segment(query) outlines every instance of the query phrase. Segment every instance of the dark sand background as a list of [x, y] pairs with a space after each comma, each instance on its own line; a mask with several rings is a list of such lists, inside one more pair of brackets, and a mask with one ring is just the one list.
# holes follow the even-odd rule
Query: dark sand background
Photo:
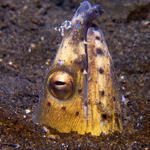
[[12, 150], [16, 149], [27, 150], [46, 150], [50, 149], [67, 150], [108, 150], [146, 150], [150, 149], [150, 0], [96, 0], [92, 1], [93, 4], [100, 3], [106, 12], [101, 17], [97, 19], [95, 23], [103, 30], [109, 49], [113, 59], [121, 91], [123, 95], [122, 108], [124, 129], [122, 134], [116, 133], [107, 136], [103, 135], [99, 137], [93, 137], [89, 135], [84, 136], [73, 134], [60, 134], [60, 139], [51, 139], [47, 137], [45, 132], [41, 126], [32, 123], [32, 116], [39, 101], [45, 77], [45, 73], [56, 53], [62, 38], [58, 32], [54, 31], [53, 27], [58, 27], [66, 20], [70, 20], [82, 0], [7, 0], [0, 0], [0, 149], [5, 150]]

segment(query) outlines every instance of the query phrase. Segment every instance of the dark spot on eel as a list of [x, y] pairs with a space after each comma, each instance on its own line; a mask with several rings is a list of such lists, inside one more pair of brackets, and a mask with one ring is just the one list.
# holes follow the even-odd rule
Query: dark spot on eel
[[116, 101], [116, 99], [117, 98], [113, 97], [113, 100]]
[[100, 95], [103, 97], [105, 94], [104, 90], [102, 91], [100, 91]]
[[99, 100], [98, 105], [101, 105], [101, 102]]
[[79, 95], [82, 91], [82, 89], [78, 89], [78, 90]]
[[101, 116], [103, 120], [106, 120], [107, 119], [107, 115], [106, 114], [102, 114], [102, 116]]
[[102, 74], [104, 73], [104, 70], [101, 68], [99, 68], [99, 73]]
[[47, 104], [50, 108], [51, 104], [49, 101]]
[[84, 68], [81, 68], [81, 72], [85, 71], [84, 70]]
[[66, 107], [64, 106], [61, 108], [64, 112], [66, 109]]
[[84, 37], [81, 37], [80, 40], [83, 41], [84, 41]]
[[98, 55], [103, 55], [103, 51], [99, 48], [98, 49], [97, 47], [96, 52]]
[[78, 111], [74, 114], [77, 116], [79, 116], [79, 112]]

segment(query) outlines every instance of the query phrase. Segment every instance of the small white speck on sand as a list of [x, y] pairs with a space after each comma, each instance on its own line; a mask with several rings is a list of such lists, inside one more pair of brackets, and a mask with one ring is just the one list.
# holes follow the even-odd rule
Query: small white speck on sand
[[11, 65], [14, 63], [11, 61], [9, 61], [8, 64]]
[[26, 117], [26, 115], [23, 115], [24, 120]]
[[126, 100], [125, 96], [123, 94], [122, 96], [122, 102], [125, 102]]
[[28, 52], [31, 53], [31, 48], [30, 49], [29, 47]]
[[25, 4], [23, 7], [23, 10], [27, 10], [28, 8], [27, 4], [26, 6]]
[[50, 63], [51, 59], [46, 59], [48, 60], [44, 63], [47, 65], [51, 64]]
[[146, 26], [150, 24], [150, 21], [148, 20], [143, 20], [142, 23], [142, 25]]
[[25, 112], [27, 114], [28, 114], [32, 111], [30, 109], [26, 109]]
[[40, 39], [42, 41], [44, 41], [44, 36], [41, 36]]
[[32, 50], [35, 49], [36, 45], [37, 44], [31, 43], [29, 49], [28, 47], [28, 51], [30, 54]]
[[125, 78], [126, 77], [122, 75], [121, 74], [120, 79], [124, 80]]
[[33, 48], [35, 48], [37, 46], [33, 43], [31, 43], [30, 47]]
[[122, 90], [125, 90], [127, 88], [123, 87], [122, 86]]

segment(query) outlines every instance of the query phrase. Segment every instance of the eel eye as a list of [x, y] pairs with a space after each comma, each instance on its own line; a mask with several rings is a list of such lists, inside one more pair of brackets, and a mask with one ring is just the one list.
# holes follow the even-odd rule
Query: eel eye
[[55, 97], [60, 100], [65, 100], [72, 96], [73, 92], [73, 87], [74, 89], [73, 82], [73, 77], [69, 74], [67, 72], [61, 71], [57, 71], [59, 72], [54, 72], [50, 77], [49, 79], [48, 86], [50, 93]]

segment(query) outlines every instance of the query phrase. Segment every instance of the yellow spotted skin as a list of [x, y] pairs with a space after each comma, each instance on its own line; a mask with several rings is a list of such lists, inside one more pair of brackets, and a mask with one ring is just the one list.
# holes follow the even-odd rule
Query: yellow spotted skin
[[[88, 89], [89, 108], [91, 116], [90, 118], [91, 120], [91, 129], [92, 131], [92, 127], [96, 130], [92, 132], [94, 136], [95, 135], [99, 135], [102, 132], [106, 134], [116, 131], [116, 130], [121, 131], [121, 118], [119, 117], [120, 113], [119, 95], [118, 94], [117, 87], [114, 74], [113, 71], [113, 67], [112, 60], [107, 47], [103, 34], [101, 30], [96, 30], [93, 28], [89, 28], [88, 30], [87, 37], [89, 68], [89, 78], [88, 85], [89, 91]], [[100, 127], [99, 129], [99, 125], [100, 123]]]
[[[113, 70], [113, 65], [112, 60], [110, 55], [103, 35], [101, 31], [90, 26], [92, 22], [91, 20], [98, 16], [96, 10], [99, 14], [99, 16], [102, 11], [99, 5], [91, 6], [89, 2], [85, 1], [80, 6], [76, 12], [72, 20], [72, 24], [71, 28], [67, 31], [58, 50], [56, 57], [53, 63], [50, 68], [49, 72], [45, 81], [44, 94], [44, 98], [40, 101], [36, 117], [36, 121], [43, 125], [48, 126], [62, 133], [66, 133], [75, 132], [79, 134], [84, 134], [88, 133], [94, 136], [98, 136], [102, 133], [107, 134], [117, 131], [121, 132], [122, 128], [121, 120], [120, 105], [118, 91], [116, 84], [115, 76]], [[60, 93], [65, 91], [69, 96], [65, 97], [65, 93]], [[62, 74], [62, 80], [61, 77], [61, 72]], [[55, 96], [56, 93], [58, 96]], [[60, 94], [61, 98], [59, 98]]]

